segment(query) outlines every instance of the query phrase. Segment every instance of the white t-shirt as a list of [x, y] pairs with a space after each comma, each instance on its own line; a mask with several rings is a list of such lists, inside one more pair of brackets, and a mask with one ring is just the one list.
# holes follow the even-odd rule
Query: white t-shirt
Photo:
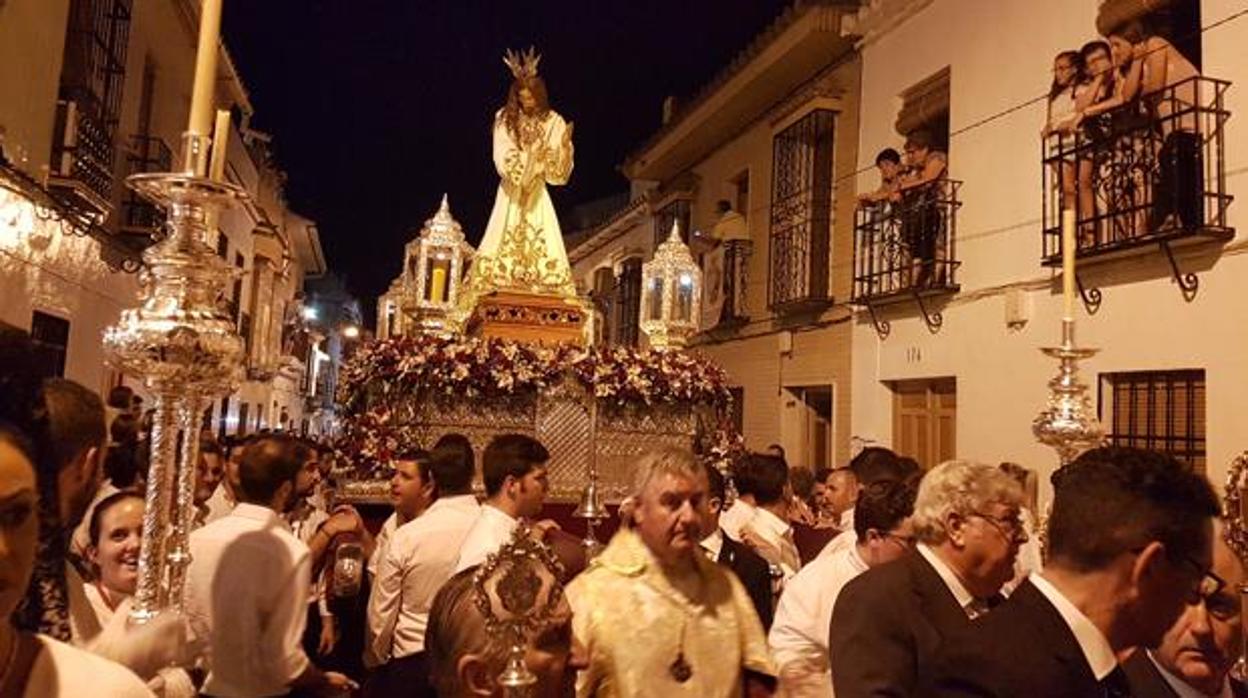
[[301, 645], [305, 624], [310, 575], [310, 550], [290, 530], [286, 522], [271, 509], [241, 502], [230, 514], [195, 531], [190, 535], [191, 562], [186, 575], [186, 611], [195, 636], [207, 642], [206, 666], [209, 670], [203, 689], [205, 693], [217, 695], [282, 695], [310, 663]]
[[480, 509], [480, 513], [466, 537], [459, 553], [459, 558], [455, 569], [457, 573], [475, 565], [483, 564], [490, 554], [496, 553], [509, 540], [520, 522], [504, 512], [489, 504], [483, 504]]
[[154, 695], [136, 675], [121, 665], [43, 635], [38, 635], [38, 640], [42, 647], [32, 667], [23, 698], [81, 698], [87, 696], [95, 696], [113, 698], [149, 698]]
[[854, 545], [833, 554], [821, 554], [789, 581], [780, 599], [768, 637], [768, 644], [780, 671], [779, 679], [785, 695], [795, 698], [829, 698], [833, 696], [828, 647], [829, 630], [833, 609], [840, 592], [847, 583], [868, 569]]

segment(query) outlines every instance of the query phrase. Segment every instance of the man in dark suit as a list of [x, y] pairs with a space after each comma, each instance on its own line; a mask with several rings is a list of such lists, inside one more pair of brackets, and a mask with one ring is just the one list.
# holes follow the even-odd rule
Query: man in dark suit
[[1014, 697], [1025, 696], [1132, 696], [1126, 675], [1117, 664], [1117, 655], [1133, 647], [1156, 647], [1187, 604], [1199, 604], [1216, 583], [1208, 574], [1211, 561], [1211, 520], [1219, 511], [1218, 501], [1206, 479], [1165, 454], [1129, 448], [1101, 448], [1086, 452], [1054, 477], [1055, 498], [1049, 524], [1049, 558], [1043, 572], [1021, 585], [1007, 602], [971, 627], [948, 639], [938, 663], [932, 695]]
[[744, 544], [732, 540], [719, 528], [719, 519], [726, 493], [724, 476], [713, 466], [708, 468], [708, 503], [709, 517], [705, 529], [710, 532], [701, 542], [702, 549], [718, 563], [732, 570], [742, 583], [751, 599], [765, 630], [770, 628], [773, 617], [773, 603], [772, 580], [770, 567], [764, 559]]
[[921, 695], [943, 638], [969, 625], [972, 618], [987, 612], [1002, 585], [1011, 578], [1019, 545], [1027, 540], [1017, 519], [1024, 494], [1016, 482], [995, 467], [955, 460], [936, 467], [922, 478], [914, 506], [913, 525], [918, 550], [897, 560], [870, 569], [847, 584], [836, 601], [829, 629], [829, 650], [835, 695], [857, 697]]
[[1220, 587], [1211, 586], [1203, 589], [1201, 603], [1187, 606], [1176, 622], [1166, 633], [1160, 645], [1154, 650], [1137, 649], [1122, 665], [1129, 681], [1133, 698], [1188, 698], [1192, 696], [1233, 696], [1240, 698], [1248, 695], [1248, 688], [1236, 681], [1228, 681], [1228, 675], [1242, 652], [1243, 633], [1241, 619], [1242, 608], [1238, 590], [1244, 579], [1243, 566], [1221, 535], [1215, 535], [1212, 574], [1223, 583]]

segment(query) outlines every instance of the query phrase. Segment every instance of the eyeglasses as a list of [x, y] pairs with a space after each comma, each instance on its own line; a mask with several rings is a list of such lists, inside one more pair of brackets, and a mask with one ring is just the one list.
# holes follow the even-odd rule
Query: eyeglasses
[[[1239, 601], [1220, 593], [1226, 586], [1226, 582], [1208, 568], [1197, 561], [1189, 555], [1184, 555], [1177, 560], [1190, 569], [1196, 582], [1186, 591], [1185, 601], [1189, 605], [1205, 604], [1207, 611], [1213, 616], [1224, 620], [1239, 613]], [[1140, 546], [1129, 551], [1136, 555], [1141, 554], [1145, 548]]]
[[1017, 541], [1022, 542], [1028, 539], [1025, 531], [1023, 522], [1017, 513], [1011, 516], [1000, 517], [977, 511], [972, 511], [970, 515], [984, 520], [1000, 533], [1006, 540], [1012, 542]]
[[1208, 611], [1213, 614], [1214, 610], [1209, 601], [1219, 596], [1219, 592], [1225, 588], [1226, 582], [1222, 579], [1189, 556], [1184, 555], [1181, 560], [1184, 564], [1189, 566], [1196, 574], [1197, 584], [1190, 590], [1187, 601], [1189, 605], [1196, 605], [1204, 602]]

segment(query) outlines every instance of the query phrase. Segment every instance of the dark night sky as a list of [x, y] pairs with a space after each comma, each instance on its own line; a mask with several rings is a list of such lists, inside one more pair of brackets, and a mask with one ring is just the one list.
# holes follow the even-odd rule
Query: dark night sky
[[489, 151], [492, 114], [503, 102], [510, 77], [500, 58], [505, 48], [535, 45], [542, 54], [541, 72], [548, 84], [552, 107], [576, 124], [576, 165], [570, 185], [551, 190], [558, 210], [628, 189], [616, 165], [658, 128], [664, 95], [691, 96], [789, 4], [790, 0], [296, 0], [239, 0], [225, 4], [224, 35], [257, 110], [252, 126], [273, 134], [278, 162], [290, 175], [286, 193], [293, 209], [317, 221], [330, 268], [346, 277], [349, 287], [365, 304], [368, 323], [375, 298], [400, 270], [402, 246], [433, 212], [443, 191], [449, 192], [452, 209], [474, 244], [482, 234], [498, 182]]

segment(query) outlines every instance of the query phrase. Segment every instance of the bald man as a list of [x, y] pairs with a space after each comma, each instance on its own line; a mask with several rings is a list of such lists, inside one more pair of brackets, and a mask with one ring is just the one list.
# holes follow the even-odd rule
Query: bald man
[[1202, 603], [1187, 606], [1156, 649], [1138, 649], [1123, 664], [1134, 698], [1187, 698], [1248, 696], [1248, 689], [1226, 677], [1240, 656], [1243, 639], [1239, 587], [1244, 581], [1244, 566], [1228, 546], [1219, 529], [1214, 546], [1212, 571], [1223, 583], [1219, 588], [1202, 590]]

